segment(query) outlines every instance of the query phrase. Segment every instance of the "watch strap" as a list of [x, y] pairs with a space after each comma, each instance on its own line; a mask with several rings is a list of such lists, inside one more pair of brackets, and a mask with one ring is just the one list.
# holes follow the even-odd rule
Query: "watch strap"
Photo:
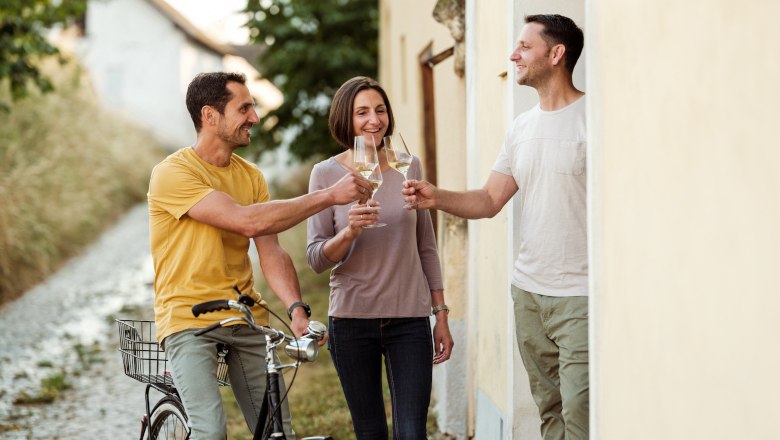
[[296, 307], [303, 307], [308, 317], [312, 316], [311, 315], [311, 310], [308, 304], [305, 303], [300, 301], [297, 301], [290, 305], [290, 306], [287, 311], [288, 316], [291, 320], [292, 318], [292, 313]]

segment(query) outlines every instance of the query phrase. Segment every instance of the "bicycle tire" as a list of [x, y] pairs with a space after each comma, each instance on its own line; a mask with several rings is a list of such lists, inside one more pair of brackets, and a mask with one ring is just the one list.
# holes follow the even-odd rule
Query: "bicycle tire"
[[152, 440], [186, 440], [189, 436], [189, 429], [187, 423], [187, 416], [182, 404], [176, 397], [166, 396], [160, 400], [152, 411], [150, 419], [150, 432]]

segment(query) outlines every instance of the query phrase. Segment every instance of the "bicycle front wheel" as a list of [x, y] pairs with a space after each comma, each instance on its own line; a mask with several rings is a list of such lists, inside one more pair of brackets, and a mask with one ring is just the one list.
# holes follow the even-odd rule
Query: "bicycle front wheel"
[[187, 417], [182, 404], [176, 397], [166, 396], [158, 402], [152, 412], [150, 426], [151, 436], [152, 440], [184, 440], [188, 438], [189, 433], [189, 429], [187, 425]]

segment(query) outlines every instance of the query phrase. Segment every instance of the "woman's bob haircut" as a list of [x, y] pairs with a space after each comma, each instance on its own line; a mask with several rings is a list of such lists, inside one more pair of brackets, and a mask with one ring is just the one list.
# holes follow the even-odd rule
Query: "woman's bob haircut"
[[385, 136], [389, 136], [393, 133], [394, 125], [394, 119], [392, 109], [386, 93], [376, 80], [368, 77], [360, 76], [346, 81], [337, 91], [334, 96], [331, 104], [329, 116], [329, 130], [332, 137], [345, 149], [349, 149], [353, 147], [354, 134], [353, 117], [353, 108], [355, 99], [358, 93], [364, 90], [372, 89], [378, 92], [382, 97], [384, 101], [388, 115], [388, 125]]

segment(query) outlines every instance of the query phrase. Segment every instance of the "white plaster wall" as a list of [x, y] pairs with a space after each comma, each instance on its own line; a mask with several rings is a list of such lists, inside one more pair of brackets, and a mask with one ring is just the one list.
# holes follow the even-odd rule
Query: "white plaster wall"
[[[480, 433], [493, 432], [497, 424], [507, 427], [510, 421], [513, 403], [512, 383], [514, 374], [512, 362], [514, 350], [511, 331], [512, 307], [508, 289], [511, 264], [508, 210], [504, 209], [494, 218], [468, 222], [469, 238], [468, 262], [469, 292], [470, 354], [473, 364], [473, 392], [477, 394], [474, 432]], [[507, 49], [508, 31], [505, 18], [512, 12], [508, 2], [479, 2], [467, 0], [467, 104], [467, 188], [472, 189], [481, 188], [486, 181], [502, 143], [508, 120], [506, 114], [510, 97], [506, 76], [501, 75], [507, 68], [508, 53]], [[504, 428], [501, 433], [505, 438], [511, 434], [511, 430]]]
[[591, 308], [592, 350], [597, 364], [592, 367], [593, 410], [592, 438], [603, 440], [724, 439], [778, 439], [776, 415], [780, 413], [780, 383], [777, 379], [780, 294], [777, 279], [780, 243], [780, 149], [773, 130], [777, 127], [780, 96], [780, 43], [780, 3], [768, 0], [741, 2], [717, 0], [634, 2], [595, 0], [588, 3], [588, 44], [594, 49], [588, 62], [589, 119], [589, 176], [591, 187], [591, 257], [594, 295]]
[[84, 64], [90, 72], [98, 94], [109, 109], [121, 112], [152, 132], [160, 141], [172, 148], [184, 146], [194, 141], [194, 130], [184, 103], [186, 86], [194, 75], [201, 71], [220, 70], [222, 66], [221, 56], [204, 50], [190, 42], [180, 30], [158, 10], [144, 0], [101, 0], [89, 2], [87, 21], [87, 35], [80, 50]]
[[[466, 397], [469, 392], [466, 379], [468, 374], [467, 353], [466, 347], [458, 343], [449, 361], [445, 364], [434, 366], [433, 375], [434, 381], [433, 398], [436, 403], [435, 408], [437, 415], [437, 421], [440, 432], [449, 434], [457, 439], [467, 439], [467, 427], [468, 401]], [[450, 321], [450, 330], [454, 340], [458, 342], [465, 341], [468, 328], [465, 321], [460, 319]]]
[[[422, 87], [420, 73], [419, 54], [431, 42], [433, 54], [437, 54], [453, 46], [453, 40], [446, 27], [433, 19], [432, 14], [436, 0], [380, 0], [380, 45], [379, 80], [387, 92], [392, 104], [397, 130], [401, 132], [413, 153], [425, 161], [424, 148]], [[468, 388], [469, 372], [467, 335], [469, 331], [466, 319], [470, 306], [467, 301], [465, 268], [466, 256], [466, 233], [465, 222], [440, 216], [438, 241], [445, 286], [445, 299], [451, 310], [449, 317], [450, 328], [455, 341], [453, 356], [450, 361], [434, 367], [434, 391], [435, 409], [440, 430], [459, 439], [466, 438], [469, 405], [473, 400]], [[436, 118], [438, 179], [440, 186], [452, 189], [465, 189], [465, 81], [454, 74], [452, 56], [434, 68], [434, 87]]]
[[507, 428], [507, 422], [505, 413], [499, 409], [494, 401], [479, 388], [476, 392], [476, 400], [479, 411], [476, 429], [473, 439], [508, 439], [510, 432]]

